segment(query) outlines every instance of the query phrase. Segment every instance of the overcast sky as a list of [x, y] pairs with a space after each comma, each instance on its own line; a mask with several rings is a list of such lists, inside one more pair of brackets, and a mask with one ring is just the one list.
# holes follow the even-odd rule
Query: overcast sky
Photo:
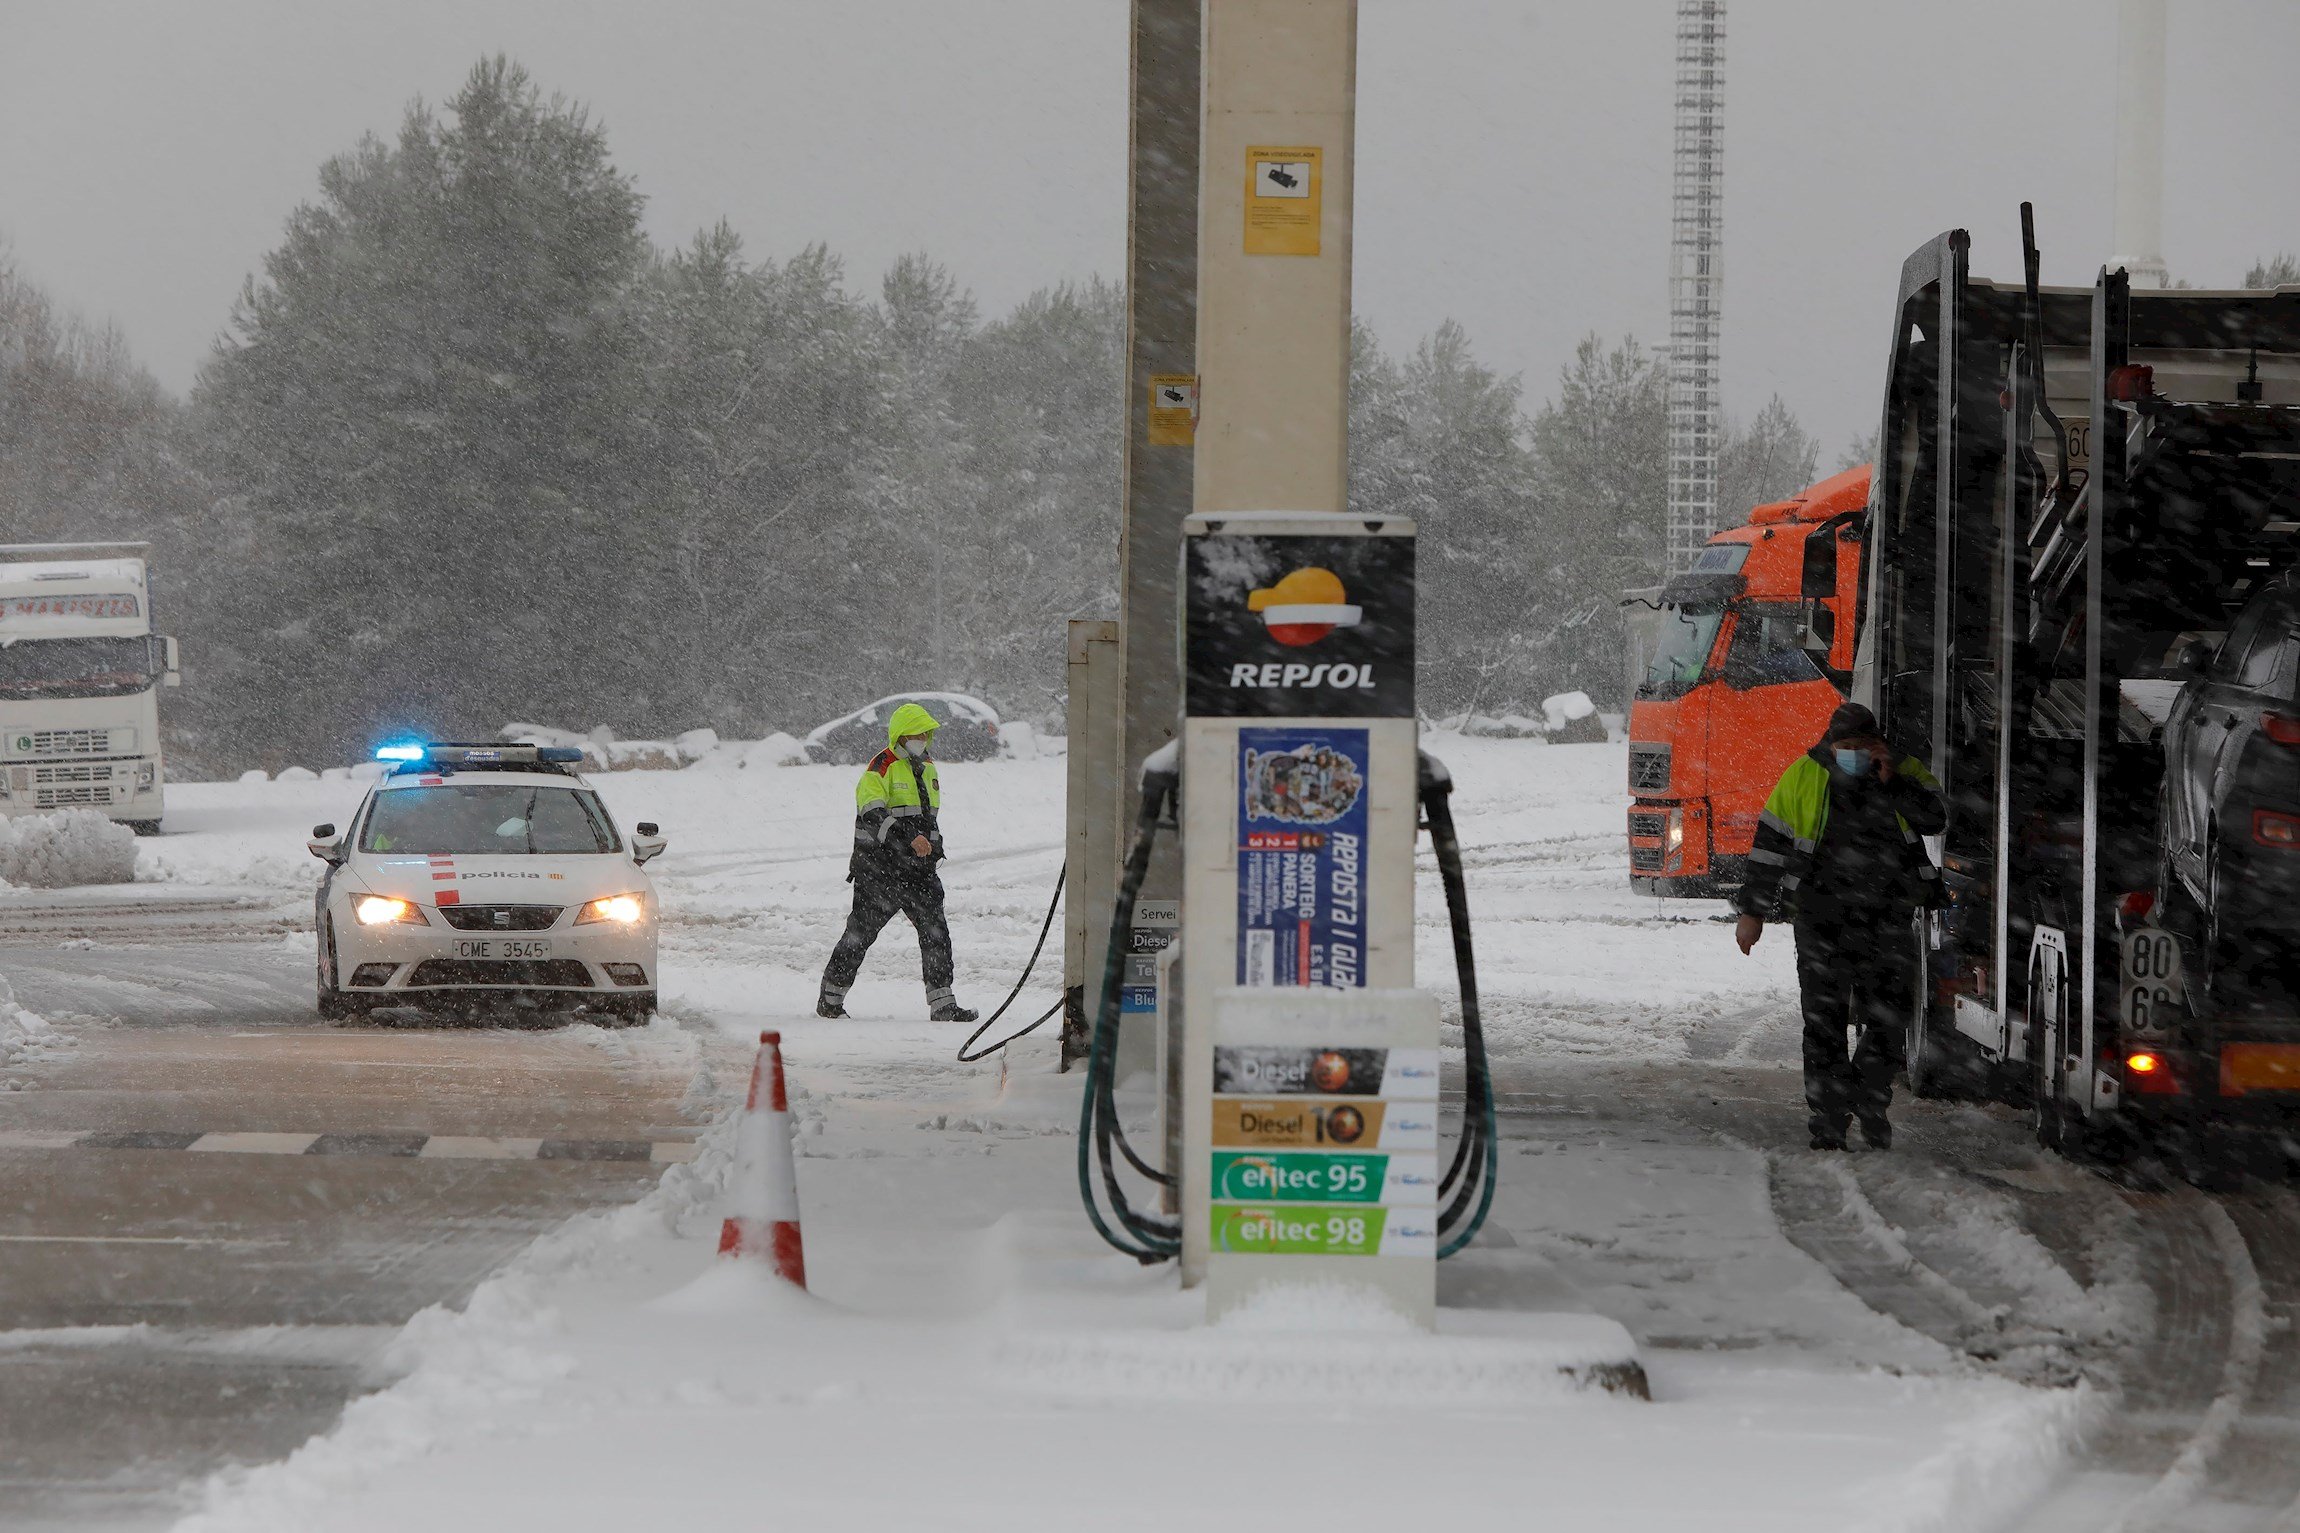
[[[723, 215], [766, 257], [825, 240], [869, 283], [899, 251], [923, 248], [947, 262], [993, 311], [1045, 282], [1124, 269], [1127, 0], [437, 0], [0, 1], [0, 225], [21, 269], [75, 309], [115, 321], [166, 385], [187, 389], [239, 287], [316, 184], [317, 165], [368, 131], [391, 134], [411, 97], [445, 98], [482, 53], [509, 51], [545, 85], [591, 105], [647, 199], [650, 231], [668, 243]], [[1729, 410], [1744, 417], [1779, 392], [1825, 442], [1824, 466], [1875, 419], [1890, 302], [1901, 257], [1944, 227], [1971, 227], [1979, 274], [2017, 276], [2017, 201], [2036, 200], [2048, 281], [2088, 282], [2109, 241], [2115, 6], [2101, 0], [1731, 0], [1727, 85], [1725, 375]], [[1673, 12], [1668, 0], [1361, 0], [1355, 304], [1399, 350], [1449, 315], [1463, 322], [1485, 360], [1545, 397], [1582, 332], [1663, 337]], [[2174, 274], [2229, 286], [2260, 256], [2300, 248], [2300, 2], [2172, 0], [2166, 155], [2167, 255]]]

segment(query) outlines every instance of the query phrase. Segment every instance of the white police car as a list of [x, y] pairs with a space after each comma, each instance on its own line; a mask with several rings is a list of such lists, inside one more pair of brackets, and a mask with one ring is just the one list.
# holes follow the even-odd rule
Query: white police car
[[656, 895], [643, 866], [665, 849], [656, 825], [640, 821], [626, 839], [592, 788], [572, 769], [580, 751], [531, 745], [438, 744], [386, 746], [376, 754], [387, 765], [346, 832], [331, 824], [315, 825], [308, 849], [329, 865], [316, 900], [318, 1011], [331, 1019], [388, 1006], [472, 1007], [506, 1001], [547, 1002], [643, 1020], [656, 1000]]

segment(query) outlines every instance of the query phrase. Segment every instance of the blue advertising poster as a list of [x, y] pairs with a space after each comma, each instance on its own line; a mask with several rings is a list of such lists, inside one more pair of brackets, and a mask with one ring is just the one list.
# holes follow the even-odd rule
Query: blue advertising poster
[[1237, 983], [1243, 986], [1364, 986], [1366, 913], [1362, 863], [1368, 820], [1369, 732], [1363, 728], [1243, 728], [1239, 735], [1240, 802], [1239, 814]]

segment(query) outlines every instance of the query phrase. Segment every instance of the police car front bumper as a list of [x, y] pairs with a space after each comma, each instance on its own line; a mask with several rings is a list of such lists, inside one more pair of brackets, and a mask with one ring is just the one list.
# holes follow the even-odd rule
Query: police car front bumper
[[[603, 921], [526, 931], [462, 930], [438, 924], [422, 926], [395, 922], [361, 927], [348, 909], [337, 916], [339, 990], [373, 998], [404, 995], [411, 1001], [445, 992], [503, 993], [528, 991], [625, 997], [654, 991], [657, 955], [651, 917], [628, 925]], [[434, 924], [441, 920], [435, 907], [424, 911]]]

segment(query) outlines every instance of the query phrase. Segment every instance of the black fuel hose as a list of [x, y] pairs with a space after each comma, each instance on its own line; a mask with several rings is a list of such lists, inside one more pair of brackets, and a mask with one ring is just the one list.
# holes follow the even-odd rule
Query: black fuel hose
[[1044, 948], [1054, 919], [1060, 908], [1067, 870], [1066, 862], [1058, 873], [1053, 893], [1033, 952], [1009, 994], [960, 1046], [956, 1056], [958, 1062], [975, 1062], [994, 1054], [1039, 1027], [1061, 1010], [1063, 1002], [1059, 1000], [1032, 1022], [994, 1044], [977, 1052], [969, 1052], [977, 1041], [1006, 1013], [1026, 985]]
[[1440, 1197], [1452, 1196], [1439, 1218], [1440, 1259], [1455, 1254], [1473, 1241], [1490, 1211], [1498, 1170], [1498, 1132], [1476, 981], [1474, 952], [1461, 850], [1450, 809], [1451, 772], [1436, 758], [1423, 751], [1419, 756], [1418, 784], [1424, 819], [1430, 831], [1448, 907], [1462, 1014], [1466, 1070], [1463, 1132], [1440, 1187]]
[[[1126, 1142], [1116, 1106], [1113, 1079], [1126, 944], [1137, 896], [1145, 880], [1160, 821], [1177, 788], [1178, 751], [1171, 745], [1144, 762], [1140, 815], [1119, 884], [1101, 990], [1092, 1030], [1081, 1109], [1077, 1164], [1080, 1195], [1095, 1229], [1108, 1244], [1148, 1266], [1180, 1255], [1180, 1224], [1133, 1210], [1119, 1182], [1111, 1148], [1114, 1138], [1132, 1167], [1159, 1183], [1172, 1186], [1172, 1178], [1145, 1163]], [[1114, 1231], [1103, 1213], [1094, 1190], [1093, 1161], [1098, 1161], [1111, 1215], [1125, 1234]]]
[[[1175, 762], [1166, 751], [1145, 764], [1141, 814], [1120, 882], [1100, 998], [1095, 1015], [1082, 1100], [1077, 1167], [1081, 1198], [1098, 1233], [1113, 1247], [1148, 1265], [1180, 1253], [1179, 1225], [1133, 1211], [1118, 1181], [1111, 1146], [1114, 1138], [1136, 1170], [1167, 1186], [1174, 1180], [1145, 1164], [1126, 1142], [1118, 1122], [1112, 1078], [1127, 932], [1163, 814], [1176, 786]], [[1450, 811], [1451, 777], [1442, 763], [1423, 752], [1419, 757], [1418, 785], [1424, 820], [1431, 833], [1448, 907], [1462, 1008], [1466, 1066], [1463, 1130], [1440, 1188], [1440, 1197], [1451, 1197], [1439, 1219], [1441, 1259], [1470, 1245], [1490, 1212], [1498, 1170], [1498, 1137], [1492, 1085], [1483, 1034], [1461, 849]], [[1091, 1155], [1098, 1159], [1111, 1211], [1125, 1235], [1113, 1230], [1096, 1199]]]

